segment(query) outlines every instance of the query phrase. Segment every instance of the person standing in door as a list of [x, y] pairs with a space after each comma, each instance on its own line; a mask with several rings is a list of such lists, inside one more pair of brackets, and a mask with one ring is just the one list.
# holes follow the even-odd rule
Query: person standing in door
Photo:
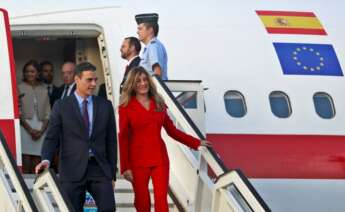
[[167, 67], [168, 58], [166, 50], [163, 44], [157, 38], [159, 30], [158, 19], [158, 14], [154, 13], [150, 13], [148, 14], [139, 14], [135, 16], [136, 21], [138, 26], [137, 27], [137, 32], [140, 41], [142, 41], [145, 45], [141, 58], [140, 66], [143, 66], [150, 75], [155, 75], [159, 76], [164, 80], [168, 80]]
[[75, 63], [71, 62], [65, 62], [62, 66], [61, 68], [62, 76], [64, 84], [63, 85], [59, 87], [59, 99], [64, 99], [64, 98], [73, 94], [76, 88], [74, 80], [75, 74], [75, 70], [76, 66]]
[[21, 131], [21, 142], [23, 169], [23, 173], [28, 174], [34, 173], [34, 168], [41, 161], [40, 154], [43, 141], [48, 124], [48, 122], [50, 111], [50, 104], [47, 90], [43, 84], [38, 80], [40, 68], [38, 62], [34, 60], [30, 60], [23, 66], [23, 82], [18, 85], [20, 97], [21, 113], [20, 117]]
[[49, 97], [49, 99], [51, 107], [52, 108], [54, 103], [58, 98], [59, 100], [59, 89], [53, 84], [54, 74], [54, 68], [53, 64], [49, 61], [44, 61], [39, 65], [41, 65], [41, 69], [40, 76], [41, 81], [43, 82], [47, 89]]
[[75, 92], [69, 96], [61, 100], [57, 101], [53, 107], [47, 133], [42, 149], [42, 159], [41, 163], [37, 165], [35, 170], [37, 174], [44, 169], [48, 168], [58, 145], [59, 147], [59, 171], [60, 175], [59, 179], [63, 189], [71, 201], [75, 211], [79, 212], [83, 211], [83, 205], [85, 201], [86, 189], [91, 194], [95, 201], [99, 211], [106, 212], [111, 212], [115, 211], [115, 207], [114, 192], [112, 184], [115, 179], [116, 174], [117, 154], [116, 134], [115, 117], [112, 103], [104, 98], [91, 95], [96, 87], [96, 70], [95, 66], [86, 62], [79, 64], [76, 68], [76, 77], [75, 75], [76, 88]]
[[166, 147], [161, 135], [161, 130], [163, 126], [169, 136], [182, 143], [196, 150], [200, 145], [205, 146], [210, 146], [209, 142], [205, 140], [200, 140], [184, 133], [176, 128], [167, 113], [167, 108], [162, 98], [158, 93], [151, 77], [145, 69], [139, 66], [131, 70], [125, 83], [123, 89], [120, 99], [119, 114], [119, 136], [120, 158], [121, 173], [126, 179], [132, 183], [135, 195], [135, 200], [134, 202], [137, 212], [150, 212], [151, 206], [148, 186], [150, 178], [152, 178], [154, 193], [154, 203], [155, 212], [168, 212], [168, 205], [167, 198], [169, 178], [169, 161]]
[[[63, 99], [69, 96], [75, 92], [76, 87], [74, 79], [75, 77], [75, 70], [76, 66], [75, 63], [67, 61], [66, 63], [65, 61], [61, 67], [61, 71], [63, 82], [64, 84], [58, 88], [58, 90], [57, 94], [58, 98], [56, 99]], [[56, 153], [50, 167], [56, 171], [56, 172], [60, 171], [58, 170], [59, 162], [59, 155], [57, 151]]]

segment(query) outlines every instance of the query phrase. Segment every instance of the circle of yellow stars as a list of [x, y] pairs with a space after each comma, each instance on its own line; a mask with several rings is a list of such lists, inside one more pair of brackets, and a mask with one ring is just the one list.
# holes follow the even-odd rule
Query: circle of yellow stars
[[[307, 46], [303, 46], [301, 47], [297, 47], [292, 53], [292, 59], [297, 63], [295, 64], [303, 69], [303, 70], [308, 71], [308, 70], [313, 72], [316, 71], [320, 71], [323, 66], [324, 68], [324, 59], [318, 51], [316, 51], [312, 48], [306, 47]], [[304, 52], [302, 51], [309, 52], [315, 54], [315, 56], [317, 56], [319, 60], [319, 64], [316, 66], [308, 66], [302, 63], [298, 56], [299, 53]]]

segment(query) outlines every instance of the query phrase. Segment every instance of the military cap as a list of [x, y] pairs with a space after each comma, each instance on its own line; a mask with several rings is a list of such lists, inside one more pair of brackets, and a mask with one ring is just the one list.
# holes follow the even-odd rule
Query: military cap
[[152, 23], [157, 24], [158, 20], [158, 16], [159, 17], [157, 13], [144, 13], [146, 14], [141, 14], [135, 15], [135, 19], [138, 25], [142, 23]]

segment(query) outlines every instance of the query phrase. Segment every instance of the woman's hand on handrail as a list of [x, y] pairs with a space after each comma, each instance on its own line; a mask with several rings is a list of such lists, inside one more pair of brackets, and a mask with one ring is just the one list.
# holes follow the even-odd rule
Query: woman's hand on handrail
[[200, 146], [209, 147], [213, 146], [211, 145], [213, 144], [209, 141], [205, 140], [201, 140], [201, 142]]

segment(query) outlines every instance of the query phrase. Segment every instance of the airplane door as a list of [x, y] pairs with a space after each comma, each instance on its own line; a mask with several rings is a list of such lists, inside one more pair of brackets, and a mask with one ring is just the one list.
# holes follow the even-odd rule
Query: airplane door
[[104, 36], [105, 35], [101, 34], [97, 37], [98, 42], [101, 59], [104, 72], [104, 80], [106, 88], [108, 101], [109, 100], [112, 101], [113, 105], [115, 105], [114, 104], [113, 83], [111, 82], [113, 82], [111, 78], [109, 63], [108, 58], [107, 50], [105, 42]]
[[1, 43], [0, 52], [0, 129], [4, 136], [7, 141], [7, 144], [16, 161], [18, 166], [21, 166], [21, 155], [20, 134], [19, 117], [18, 98], [16, 84], [15, 66], [13, 53], [12, 40], [10, 30], [8, 14], [6, 10], [0, 8], [0, 45]]

